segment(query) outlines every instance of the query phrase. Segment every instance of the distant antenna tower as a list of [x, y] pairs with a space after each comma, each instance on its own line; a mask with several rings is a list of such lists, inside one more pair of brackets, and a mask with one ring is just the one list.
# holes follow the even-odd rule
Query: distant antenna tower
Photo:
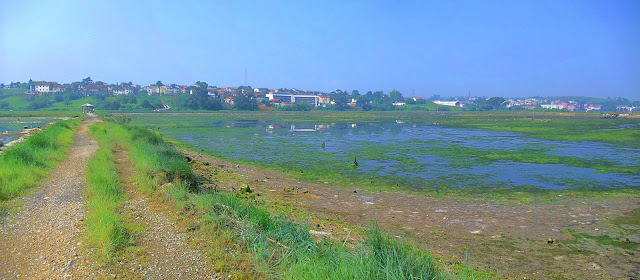
[[247, 86], [247, 70], [245, 67], [244, 80], [244, 86]]
[[415, 91], [412, 87], [412, 98], [416, 97], [415, 96]]

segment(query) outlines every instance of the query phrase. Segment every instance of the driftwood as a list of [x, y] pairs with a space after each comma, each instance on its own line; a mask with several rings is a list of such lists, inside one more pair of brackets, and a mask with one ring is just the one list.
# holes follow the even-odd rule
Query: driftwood
[[275, 244], [277, 244], [277, 245], [286, 249], [287, 249], [289, 248], [285, 245], [270, 238], [267, 238], [267, 240]]

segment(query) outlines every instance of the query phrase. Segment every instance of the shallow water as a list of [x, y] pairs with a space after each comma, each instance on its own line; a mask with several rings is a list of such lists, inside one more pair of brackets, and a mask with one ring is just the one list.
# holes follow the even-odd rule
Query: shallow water
[[[48, 123], [49, 123], [55, 119], [49, 118], [34, 118], [22, 117], [20, 118], [0, 118], [0, 141], [5, 143], [13, 140], [18, 137], [17, 133], [23, 130], [26, 125], [29, 128], [34, 128], [46, 125]], [[9, 135], [4, 135], [5, 131], [9, 133]]]
[[[640, 172], [612, 173], [604, 167], [640, 167], [640, 149], [617, 146], [611, 143], [555, 141], [523, 137], [521, 133], [454, 128], [424, 123], [387, 122], [383, 123], [355, 123], [341, 122], [312, 124], [308, 123], [291, 124], [253, 120], [233, 121], [212, 121], [200, 120], [186, 121], [182, 119], [179, 125], [159, 128], [165, 133], [215, 155], [233, 160], [254, 161], [264, 165], [311, 172], [323, 172], [329, 178], [334, 176], [360, 177], [370, 179], [381, 179], [414, 188], [431, 187], [536, 187], [551, 189], [582, 188], [619, 188], [640, 186]], [[566, 164], [535, 163], [536, 158], [565, 160]], [[512, 154], [521, 155], [524, 160], [514, 156], [507, 160], [501, 158], [493, 159], [492, 155]], [[357, 168], [352, 166], [355, 156], [358, 162]]]

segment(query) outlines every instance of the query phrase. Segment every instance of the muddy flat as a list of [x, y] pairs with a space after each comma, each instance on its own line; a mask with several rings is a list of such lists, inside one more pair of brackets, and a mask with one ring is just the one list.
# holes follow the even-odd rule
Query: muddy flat
[[312, 227], [331, 233], [334, 239], [343, 240], [348, 236], [355, 236], [344, 224], [366, 229], [374, 220], [383, 228], [393, 232], [396, 237], [421, 246], [450, 266], [468, 264], [472, 267], [509, 279], [575, 279], [595, 278], [600, 279], [638, 279], [640, 275], [640, 214], [640, 199], [635, 195], [594, 197], [559, 197], [553, 202], [512, 205], [486, 199], [466, 199], [444, 198], [385, 191], [373, 192], [360, 189], [346, 189], [323, 184], [313, 184], [301, 182], [284, 173], [244, 165], [185, 151], [192, 160], [194, 171], [211, 181], [211, 185], [220, 189], [233, 191], [243, 184], [247, 184], [260, 195], [261, 200], [294, 216], [299, 213], [311, 214]]
[[85, 197], [84, 193], [85, 177], [85, 171], [88, 161], [98, 149], [98, 143], [88, 134], [88, 126], [98, 120], [94, 118], [89, 118], [82, 123], [75, 135], [75, 141], [69, 152], [69, 156], [58, 165], [52, 173], [50, 179], [44, 183], [32, 196], [20, 198], [22, 206], [20, 211], [3, 218], [0, 228], [0, 279], [56, 279], [69, 278], [75, 275], [90, 275], [89, 269], [84, 264], [88, 263], [80, 250], [81, 242], [80, 237], [84, 229], [83, 223], [85, 216]]

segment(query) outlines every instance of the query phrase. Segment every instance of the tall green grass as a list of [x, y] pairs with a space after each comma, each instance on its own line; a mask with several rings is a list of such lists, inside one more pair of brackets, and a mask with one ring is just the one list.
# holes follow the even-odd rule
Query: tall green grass
[[130, 157], [135, 166], [138, 173], [137, 179], [142, 191], [150, 195], [159, 186], [166, 183], [175, 182], [183, 183], [193, 187], [196, 185], [194, 174], [182, 153], [176, 150], [174, 146], [164, 141], [160, 135], [151, 131], [142, 128], [126, 126], [122, 126], [127, 130], [128, 138], [128, 143], [130, 150]]
[[66, 157], [68, 150], [74, 142], [74, 133], [82, 119], [69, 119], [71, 120], [60, 121], [48, 127], [43, 131], [36, 134], [30, 137], [25, 141], [9, 148], [0, 155], [0, 202], [18, 196], [28, 189], [36, 186], [45, 178], [50, 174], [56, 164]]
[[[254, 266], [253, 271], [245, 271], [247, 277], [256, 276], [255, 271], [261, 271], [264, 276], [288, 279], [447, 279], [448, 275], [442, 272], [430, 254], [411, 245], [385, 235], [374, 225], [368, 232], [366, 242], [354, 249], [344, 247], [341, 243], [325, 239], [320, 241], [311, 236], [308, 226], [296, 223], [284, 215], [274, 215], [260, 206], [230, 193], [218, 192], [210, 192], [203, 194], [188, 194], [188, 190], [177, 186], [171, 191], [175, 199], [180, 201], [179, 205], [192, 205], [202, 214], [205, 227], [210, 227], [212, 232], [222, 235], [231, 233], [233, 237], [230, 243], [239, 244], [241, 248], [236, 251], [247, 252], [253, 256]], [[216, 256], [218, 260], [225, 257], [222, 251], [220, 256]], [[231, 266], [231, 271], [243, 268]]]
[[87, 228], [87, 240], [90, 246], [98, 249], [96, 255], [107, 262], [113, 254], [127, 243], [127, 237], [123, 220], [119, 212], [124, 199], [124, 195], [113, 152], [116, 144], [122, 135], [122, 131], [118, 127], [99, 124], [90, 127], [91, 135], [99, 142], [100, 147], [93, 158], [88, 162], [86, 192], [88, 201], [86, 222]]

